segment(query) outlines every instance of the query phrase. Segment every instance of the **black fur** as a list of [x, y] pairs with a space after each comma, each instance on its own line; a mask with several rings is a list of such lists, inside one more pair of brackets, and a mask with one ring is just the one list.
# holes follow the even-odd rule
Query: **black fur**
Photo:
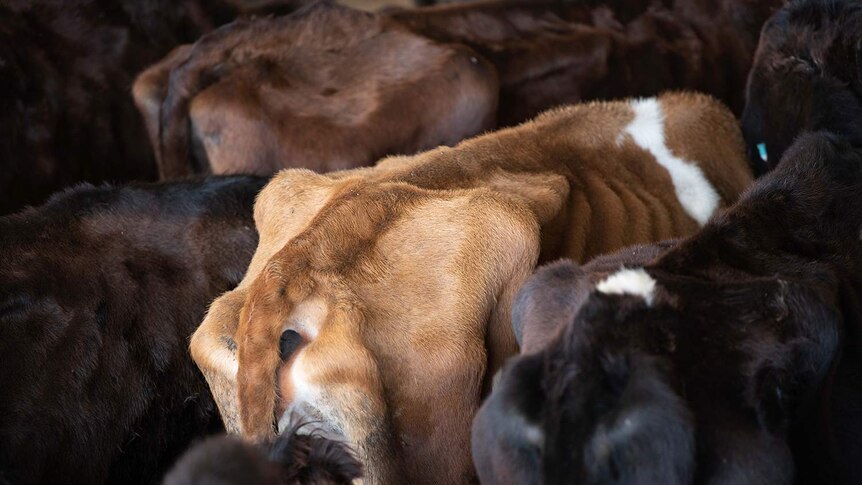
[[[644, 260], [652, 251], [642, 249], [600, 258], [581, 268], [560, 262], [540, 270], [518, 297], [513, 314], [526, 335], [534, 325], [553, 336], [508, 363], [497, 387], [476, 416], [473, 433], [474, 457], [482, 483], [519, 483], [522, 476], [543, 483], [689, 483], [862, 483], [862, 437], [862, 366], [858, 365], [862, 314], [862, 152], [836, 136], [820, 133], [801, 137], [778, 166], [725, 213], [715, 218], [698, 234], [671, 247], [656, 245], [651, 263]], [[652, 305], [639, 296], [581, 292], [623, 266], [644, 268], [657, 283]], [[544, 283], [566, 286], [576, 306], [557, 305], [558, 314], [522, 311], [521, 305], [541, 308], [545, 299], [558, 300], [561, 290]], [[569, 280], [560, 282], [561, 267], [572, 266]]]
[[14, 211], [27, 204], [38, 204], [55, 191], [81, 181], [100, 182], [156, 179], [156, 168], [144, 126], [132, 101], [131, 86], [137, 72], [157, 60], [178, 44], [189, 42], [235, 15], [237, 9], [220, 0], [7, 0], [0, 3], [0, 150], [0, 215]]
[[82, 185], [53, 196], [45, 205], [0, 218], [0, 463], [0, 476], [14, 483], [150, 483], [159, 478], [194, 438], [222, 430], [217, 408], [188, 352], [188, 340], [212, 299], [239, 283], [258, 241], [252, 218], [253, 200], [266, 181], [256, 177], [215, 177], [203, 180], [113, 188]]
[[237, 437], [225, 436], [211, 438], [189, 451], [177, 464], [165, 478], [165, 485], [190, 485], [203, 484], [243, 485], [251, 483], [261, 485], [332, 485], [349, 484], [362, 476], [361, 464], [344, 443], [327, 439], [315, 433], [312, 426], [300, 424], [289, 429], [279, 436], [274, 442], [255, 446], [244, 442]]
[[[742, 118], [742, 125], [755, 173], [760, 174], [773, 167], [798, 135], [805, 131], [828, 130], [843, 136], [857, 146], [862, 146], [862, 4], [857, 0], [797, 0], [789, 3], [764, 25], [754, 63], [748, 79], [746, 106]], [[764, 142], [769, 159], [764, 163], [756, 147]]]

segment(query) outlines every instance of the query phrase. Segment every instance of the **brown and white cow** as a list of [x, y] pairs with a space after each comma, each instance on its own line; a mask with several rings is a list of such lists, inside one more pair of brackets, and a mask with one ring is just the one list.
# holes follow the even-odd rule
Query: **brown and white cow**
[[271, 174], [287, 166], [327, 171], [363, 166], [389, 154], [408, 154], [445, 144], [450, 145], [494, 126], [499, 84], [493, 66], [467, 47], [439, 43], [414, 34], [390, 19], [325, 2], [314, 2], [288, 16], [241, 19], [199, 39], [195, 44], [181, 46], [139, 76], [133, 90], [136, 102], [145, 119], [163, 179], [195, 172]]
[[516, 301], [512, 322], [522, 342], [522, 354], [506, 364], [497, 386], [474, 419], [473, 453], [480, 478], [486, 484], [573, 483], [861, 483], [862, 345], [862, 151], [832, 134], [807, 134], [791, 147], [775, 170], [762, 178], [738, 203], [688, 239], [632, 249], [579, 266], [568, 260], [543, 267], [523, 288]]
[[738, 127], [730, 111], [708, 96], [681, 93], [650, 99], [576, 105], [548, 112], [528, 123], [414, 156], [387, 158], [374, 167], [323, 175], [304, 170], [281, 171], [262, 192], [255, 206], [255, 220], [262, 240], [241, 285], [216, 300], [190, 343], [193, 356], [209, 381], [228, 428], [255, 440], [269, 438], [277, 421], [281, 429], [291, 424], [285, 416], [305, 416], [348, 440], [358, 451], [370, 483], [461, 483], [473, 479], [469, 442], [470, 422], [496, 368], [518, 349], [510, 325], [510, 310], [515, 293], [539, 260], [566, 256], [579, 260], [630, 244], [689, 234], [700, 228], [718, 208], [732, 202], [751, 180]]

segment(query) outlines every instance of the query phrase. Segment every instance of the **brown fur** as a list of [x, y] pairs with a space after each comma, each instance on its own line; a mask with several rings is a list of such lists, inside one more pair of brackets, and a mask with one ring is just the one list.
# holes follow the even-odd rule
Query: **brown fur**
[[471, 47], [493, 63], [499, 73], [501, 96], [498, 120], [501, 125], [516, 124], [554, 106], [586, 100], [655, 95], [666, 89], [692, 89], [712, 94], [726, 103], [738, 114], [743, 110], [746, 77], [751, 64], [761, 25], [785, 0], [737, 0], [589, 1], [567, 2], [545, 0], [525, 2], [493, 0], [398, 11], [389, 14], [419, 34], [444, 42], [457, 42]]
[[[483, 484], [730, 483], [862, 483], [860, 418], [862, 414], [862, 367], [859, 354], [862, 296], [862, 151], [836, 135], [819, 132], [800, 136], [771, 173], [764, 176], [731, 207], [690, 238], [628, 249], [581, 266], [565, 260], [543, 267], [521, 288], [513, 310], [513, 325], [523, 344], [521, 355], [507, 362], [495, 388], [473, 421], [473, 448], [476, 467]], [[608, 284], [607, 277], [625, 267], [650, 282], [629, 277], [628, 284]]]
[[134, 88], [135, 100], [145, 119], [155, 149], [162, 179], [195, 172], [271, 174], [284, 167], [305, 167], [325, 171], [363, 166], [387, 154], [412, 153], [442, 144], [452, 144], [494, 126], [498, 87], [494, 68], [468, 48], [441, 44], [418, 36], [383, 17], [317, 1], [291, 15], [238, 21], [202, 38], [192, 46], [183, 46], [139, 76]]
[[[370, 483], [462, 483], [473, 479], [468, 428], [481, 396], [488, 392], [491, 375], [517, 348], [509, 320], [514, 294], [540, 258], [570, 257], [580, 260], [627, 245], [688, 234], [700, 227], [676, 198], [669, 173], [622, 131], [635, 116], [628, 102], [584, 104], [551, 111], [526, 124], [411, 157], [386, 158], [375, 167], [322, 175], [300, 170], [283, 171], [260, 193], [254, 217], [262, 239], [245, 278], [238, 288], [216, 300], [192, 341], [192, 353], [214, 390], [228, 427], [260, 440], [271, 435], [275, 412], [300, 411], [345, 436], [357, 449]], [[721, 196], [720, 205], [728, 205], [751, 180], [738, 127], [731, 113], [708, 96], [669, 93], [658, 100], [665, 115], [664, 138], [672, 151], [700, 167]], [[299, 350], [281, 361], [277, 342], [285, 329], [299, 333], [303, 341]], [[237, 353], [226, 343], [235, 340]]]

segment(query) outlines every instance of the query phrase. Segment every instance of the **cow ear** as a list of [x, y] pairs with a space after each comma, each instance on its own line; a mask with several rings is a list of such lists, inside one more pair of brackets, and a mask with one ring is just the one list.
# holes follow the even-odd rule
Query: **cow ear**
[[587, 279], [581, 268], [571, 260], [562, 260], [542, 267], [523, 285], [514, 302], [512, 313], [512, 323], [515, 336], [523, 353], [532, 352], [541, 348], [556, 334], [558, 329], [572, 320], [589, 293], [589, 287]]

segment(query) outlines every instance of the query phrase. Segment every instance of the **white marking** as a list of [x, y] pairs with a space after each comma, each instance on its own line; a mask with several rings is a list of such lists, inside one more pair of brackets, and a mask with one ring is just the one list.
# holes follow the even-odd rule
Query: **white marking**
[[627, 417], [621, 421], [616, 420], [610, 428], [605, 424], [600, 424], [598, 429], [591, 439], [591, 447], [595, 450], [596, 454], [599, 459], [606, 459], [607, 455], [614, 449], [618, 449], [625, 446], [639, 430], [641, 423], [640, 417], [632, 418]]
[[529, 443], [541, 449], [544, 448], [544, 431], [538, 426], [528, 421], [526, 417], [518, 411], [516, 411], [510, 414], [510, 419], [515, 427], [520, 428], [523, 432], [524, 439]]
[[529, 425], [524, 428], [524, 435], [528, 443], [529, 443], [537, 447], [542, 448], [544, 443], [544, 435], [542, 430], [537, 426]]
[[636, 144], [653, 155], [659, 164], [669, 172], [675, 188], [676, 196], [686, 212], [701, 225], [705, 224], [718, 207], [720, 198], [718, 194], [699, 167], [674, 155], [667, 146], [664, 136], [664, 117], [659, 102], [654, 98], [632, 100], [631, 106], [635, 114], [634, 118], [626, 127], [623, 132], [631, 136]]
[[596, 288], [599, 292], [607, 294], [628, 294], [642, 297], [646, 301], [648, 305], [652, 304], [656, 285], [656, 281], [642, 268], [634, 269], [626, 269], [624, 268], [599, 283]]

